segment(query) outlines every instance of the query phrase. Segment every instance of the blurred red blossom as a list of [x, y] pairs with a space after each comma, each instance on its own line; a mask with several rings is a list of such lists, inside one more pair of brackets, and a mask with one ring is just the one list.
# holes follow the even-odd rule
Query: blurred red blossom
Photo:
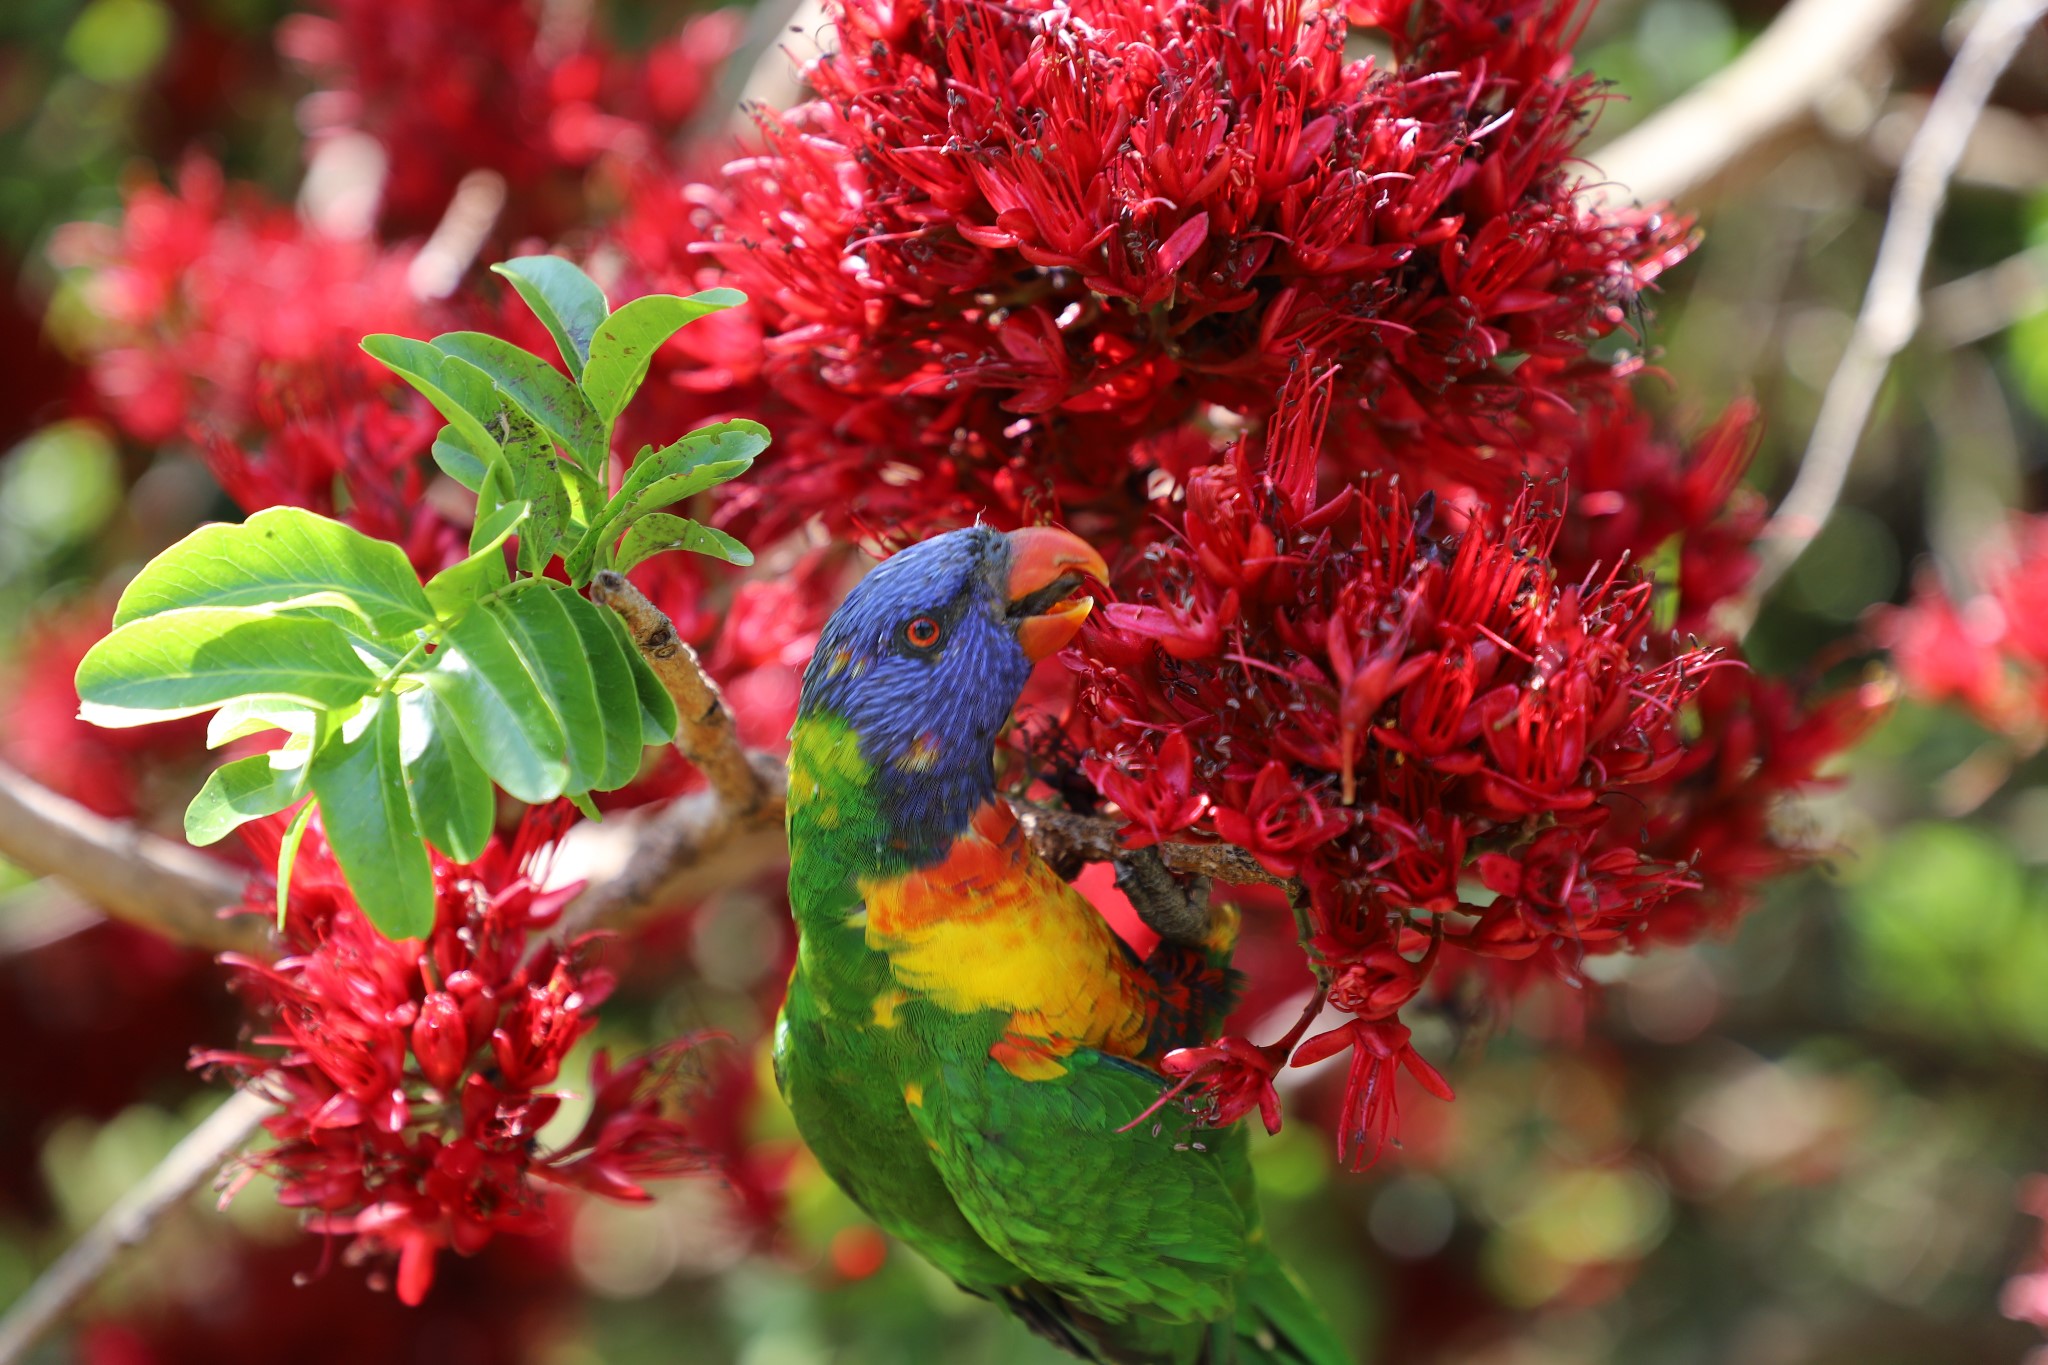
[[[459, 867], [437, 857], [438, 921], [426, 940], [386, 940], [358, 909], [315, 827], [300, 850], [291, 884], [285, 955], [272, 963], [233, 953], [222, 957], [265, 1024], [247, 1051], [201, 1050], [194, 1063], [238, 1073], [282, 1107], [265, 1125], [276, 1142], [245, 1159], [278, 1182], [280, 1203], [308, 1210], [314, 1231], [352, 1238], [350, 1258], [396, 1257], [396, 1293], [410, 1305], [422, 1301], [442, 1250], [472, 1255], [500, 1233], [532, 1234], [549, 1226], [542, 1181], [634, 1201], [648, 1198], [642, 1182], [702, 1170], [713, 1164], [676, 1108], [699, 1038], [683, 1039], [614, 1065], [602, 1049], [592, 1059], [590, 1110], [579, 1131], [558, 1147], [542, 1151], [538, 1136], [567, 1098], [552, 1086], [614, 984], [594, 934], [560, 942], [544, 936], [579, 886], [540, 887], [561, 818], [552, 808], [529, 814], [513, 839], [498, 838], [475, 863]], [[282, 825], [276, 819], [250, 828], [252, 841], [274, 856]]]
[[1907, 606], [1874, 608], [1868, 621], [1872, 637], [1890, 652], [1906, 693], [1929, 704], [1953, 703], [1963, 706], [1989, 728], [2009, 734], [2032, 748], [2048, 735], [2048, 516], [2017, 517], [2007, 538], [1966, 567], [1976, 585], [1964, 594], [1952, 595], [1932, 571], [1919, 575]]
[[228, 187], [212, 162], [188, 158], [173, 189], [146, 182], [131, 190], [121, 225], [71, 224], [51, 249], [59, 263], [85, 272], [100, 333], [93, 338], [92, 379], [107, 410], [127, 434], [142, 442], [191, 441], [228, 494], [247, 512], [284, 504], [344, 516], [363, 531], [398, 542], [429, 573], [462, 553], [461, 533], [424, 498], [430, 470], [421, 463], [441, 422], [427, 405], [359, 347], [361, 336], [381, 330], [421, 336], [452, 320], [449, 310], [418, 301], [406, 282], [412, 251], [326, 235], [244, 187]]
[[111, 627], [111, 611], [80, 607], [34, 619], [18, 640], [16, 656], [0, 680], [0, 758], [35, 780], [104, 816], [126, 818], [146, 813], [163, 794], [156, 788], [177, 789], [180, 771], [200, 767], [205, 718], [191, 717], [149, 726], [104, 729], [78, 718], [79, 701], [72, 680], [84, 655]]
[[736, 8], [699, 15], [643, 53], [621, 52], [592, 30], [586, 7], [539, 7], [496, 0], [444, 0], [431, 6], [382, 0], [323, 0], [312, 13], [292, 15], [278, 27], [279, 50], [320, 85], [301, 102], [300, 117], [314, 151], [342, 134], [368, 135], [383, 152], [382, 220], [388, 232], [420, 232], [435, 225], [463, 176], [479, 169], [495, 172], [507, 181], [509, 230], [555, 234], [575, 227], [590, 214], [581, 183], [587, 166], [608, 156], [636, 159], [653, 154], [687, 122], [714, 87], [718, 70], [745, 30], [744, 14]]

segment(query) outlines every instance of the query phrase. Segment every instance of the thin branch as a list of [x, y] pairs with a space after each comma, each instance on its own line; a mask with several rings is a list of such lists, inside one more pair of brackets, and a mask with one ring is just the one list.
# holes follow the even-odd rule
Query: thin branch
[[0, 763], [0, 856], [31, 872], [53, 878], [113, 916], [183, 942], [216, 949], [248, 947], [261, 939], [257, 916], [221, 917], [220, 910], [240, 903], [245, 878], [239, 871], [188, 847], [107, 818], [37, 784], [13, 768]]
[[747, 818], [776, 803], [773, 819], [780, 821], [779, 794], [738, 738], [734, 717], [717, 685], [704, 670], [693, 648], [680, 638], [669, 619], [622, 574], [608, 570], [599, 573], [589, 589], [593, 601], [618, 613], [647, 661], [675, 702], [678, 714], [676, 747], [704, 773], [723, 805], [736, 817]]
[[65, 886], [45, 877], [0, 896], [0, 960], [34, 951], [104, 923], [106, 917]]
[[[1127, 852], [1119, 837], [1118, 821], [1018, 803], [1015, 809], [1026, 834], [1043, 857], [1057, 867], [1064, 861], [1116, 863]], [[1252, 854], [1234, 845], [1166, 842], [1155, 845], [1166, 869], [1181, 878], [1207, 877], [1213, 881], [1242, 885], [1269, 885], [1291, 890], [1299, 883], [1267, 871]]]
[[747, 883], [787, 862], [787, 846], [781, 819], [780, 763], [763, 755], [763, 779], [776, 778], [770, 800], [748, 817], [738, 818], [710, 789], [690, 794], [645, 817], [609, 816], [603, 825], [581, 824], [570, 829], [557, 860], [557, 875], [588, 876], [589, 885], [564, 912], [561, 929], [569, 937], [595, 925], [629, 926], [659, 908], [700, 900], [720, 890]]
[[254, 1091], [238, 1090], [180, 1141], [148, 1175], [127, 1191], [83, 1236], [50, 1265], [0, 1319], [0, 1365], [15, 1365], [37, 1341], [54, 1328], [107, 1272], [120, 1252], [141, 1242], [168, 1211], [181, 1203], [240, 1149], [275, 1106]]
[[503, 176], [490, 169], [472, 170], [461, 178], [439, 222], [407, 268], [407, 286], [415, 298], [431, 301], [446, 298], [454, 292], [492, 234], [506, 202], [507, 185]]
[[1587, 154], [1607, 180], [1585, 188], [1581, 198], [1596, 206], [1618, 207], [1632, 201], [1654, 203], [1687, 197], [1727, 173], [1757, 150], [1807, 118], [1815, 103], [1877, 48], [1911, 12], [1915, 0], [1794, 0], [1735, 61], [1615, 140]]
[[757, 103], [778, 110], [796, 102], [803, 90], [799, 59], [785, 44], [785, 35], [793, 31], [808, 33], [826, 23], [825, 11], [819, 0], [762, 0], [751, 7], [745, 36], [720, 73], [717, 88], [690, 121], [682, 140], [684, 144], [741, 138], [751, 126], [747, 110]]
[[1945, 348], [1955, 348], [1983, 340], [2048, 307], [2048, 245], [2037, 245], [2026, 249], [1991, 266], [1928, 290], [1924, 300], [1927, 334], [1932, 341]]
[[1890, 364], [1920, 325], [1921, 275], [1953, 173], [1993, 89], [2031, 27], [2048, 11], [2048, 0], [1989, 0], [1969, 31], [1903, 161], [1870, 281], [1847, 347], [1829, 383], [1794, 484], [1759, 540], [1760, 567], [1751, 587], [1725, 618], [1732, 629], [1746, 630], [1763, 598], [1819, 534], [1840, 498], [1853, 457]]

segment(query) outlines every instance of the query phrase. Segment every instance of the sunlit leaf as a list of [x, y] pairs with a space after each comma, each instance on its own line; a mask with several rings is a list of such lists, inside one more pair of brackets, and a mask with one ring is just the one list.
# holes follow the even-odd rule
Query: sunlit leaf
[[119, 711], [145, 713], [149, 720], [205, 711], [237, 698], [257, 695], [288, 698], [308, 706], [331, 709], [350, 705], [368, 692], [376, 678], [352, 649], [344, 632], [327, 620], [230, 608], [201, 607], [173, 610], [130, 622], [97, 643], [80, 663], [75, 680], [81, 701], [95, 708], [92, 717], [98, 724], [119, 724]]
[[426, 583], [424, 591], [438, 617], [447, 619], [464, 613], [479, 599], [506, 586], [510, 580], [502, 546], [520, 528], [530, 508], [523, 501], [508, 503], [479, 519], [472, 536], [472, 554], [441, 572]]
[[628, 645], [606, 625], [606, 618], [616, 615], [574, 593], [562, 593], [558, 599], [577, 632], [583, 656], [591, 669], [597, 702], [604, 728], [604, 761], [602, 777], [593, 784], [598, 790], [612, 790], [630, 783], [639, 773], [645, 748], [639, 702]]
[[592, 667], [585, 657], [582, 638], [558, 598], [568, 591], [545, 581], [490, 607], [542, 691], [565, 740], [568, 771], [567, 790], [588, 791], [602, 780], [606, 767], [604, 716], [599, 708]]
[[183, 820], [187, 840], [198, 847], [213, 844], [247, 821], [283, 811], [306, 794], [308, 748], [302, 743], [298, 748], [261, 754], [231, 762], [215, 770], [188, 806]]
[[674, 701], [632, 640], [624, 624], [614, 611], [601, 610], [598, 614], [614, 637], [629, 664], [639, 703], [642, 747], [668, 743], [674, 738], [677, 716]]
[[337, 521], [292, 506], [263, 509], [239, 524], [221, 523], [202, 526], [151, 560], [124, 590], [114, 616], [116, 626], [178, 608], [258, 606], [296, 600], [312, 603], [321, 594], [335, 594], [353, 603], [377, 635], [399, 636], [428, 623], [433, 612], [406, 555], [397, 545], [371, 538]]
[[642, 384], [654, 354], [678, 329], [706, 315], [746, 302], [744, 293], [722, 288], [703, 291], [687, 298], [670, 295], [652, 295], [633, 300], [612, 313], [597, 328], [590, 342], [587, 363], [581, 377], [582, 385], [598, 415], [607, 423], [615, 421]]
[[664, 551], [685, 550], [710, 556], [737, 565], [751, 565], [754, 558], [750, 549], [727, 533], [691, 520], [663, 513], [652, 513], [632, 522], [620, 543], [613, 567], [623, 572]]
[[563, 258], [546, 254], [513, 258], [490, 267], [508, 280], [554, 337], [572, 376], [582, 378], [594, 333], [609, 314], [609, 305], [601, 289], [577, 265]]
[[[475, 456], [487, 463], [495, 462], [499, 441], [486, 424], [498, 404], [495, 388], [481, 371], [444, 354], [426, 342], [393, 334], [372, 334], [361, 341], [362, 349], [401, 376], [433, 404]], [[483, 391], [476, 390], [477, 378], [483, 378]]]
[[461, 737], [452, 716], [432, 689], [417, 689], [399, 697], [400, 753], [416, 825], [424, 837], [447, 856], [459, 862], [471, 862], [482, 854], [494, 829], [496, 799], [490, 779]]
[[561, 795], [568, 779], [564, 738], [538, 682], [512, 644], [498, 620], [486, 611], [471, 611], [450, 625], [422, 680], [433, 689], [453, 718], [458, 732], [493, 781], [517, 799], [535, 804]]
[[443, 334], [430, 343], [438, 350], [478, 367], [535, 422], [586, 468], [602, 469], [606, 428], [580, 388], [540, 358], [504, 340], [484, 333], [466, 331]]
[[363, 912], [389, 938], [423, 937], [434, 925], [435, 897], [431, 865], [408, 799], [401, 755], [399, 710], [393, 697], [373, 699], [364, 717], [320, 748], [311, 764], [311, 780], [321, 811], [326, 839]]

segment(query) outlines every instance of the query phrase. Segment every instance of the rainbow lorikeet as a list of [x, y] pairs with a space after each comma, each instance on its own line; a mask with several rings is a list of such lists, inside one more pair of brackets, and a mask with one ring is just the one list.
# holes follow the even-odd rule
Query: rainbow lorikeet
[[[1203, 974], [1165, 948], [1140, 961], [1089, 903], [1034, 852], [996, 788], [993, 749], [1035, 662], [1064, 646], [1092, 606], [1076, 593], [1107, 566], [1082, 539], [1047, 527], [1004, 534], [980, 526], [938, 536], [892, 556], [859, 583], [828, 624], [805, 676], [789, 766], [790, 895], [801, 943], [775, 1040], [776, 1077], [802, 1134], [826, 1171], [873, 1219], [972, 1293], [991, 1299], [1071, 1353], [1099, 1362], [1340, 1365], [1350, 1359], [1296, 1280], [1263, 1243], [1242, 1123], [1210, 1130], [1155, 1117], [1131, 1126], [1166, 1089], [1156, 1061], [1168, 1050], [1213, 1039], [1228, 1003], [1228, 988], [1200, 989]], [[1211, 984], [1227, 981], [1227, 927], [1207, 949]]]

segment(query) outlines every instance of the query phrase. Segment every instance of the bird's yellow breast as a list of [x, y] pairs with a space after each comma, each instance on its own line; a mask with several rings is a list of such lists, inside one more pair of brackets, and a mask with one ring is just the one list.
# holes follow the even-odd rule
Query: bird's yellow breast
[[[954, 1013], [999, 1010], [1010, 1014], [1010, 1025], [991, 1055], [1023, 1079], [1042, 1079], [1064, 1073], [1060, 1059], [1081, 1045], [1128, 1057], [1141, 1053], [1151, 1023], [1148, 999], [1127, 954], [1099, 913], [1030, 849], [1012, 812], [999, 801], [984, 806], [944, 862], [905, 875], [862, 881], [867, 946], [888, 957], [896, 986]], [[878, 1005], [876, 1019], [896, 1017], [894, 1002], [884, 1012]]]

